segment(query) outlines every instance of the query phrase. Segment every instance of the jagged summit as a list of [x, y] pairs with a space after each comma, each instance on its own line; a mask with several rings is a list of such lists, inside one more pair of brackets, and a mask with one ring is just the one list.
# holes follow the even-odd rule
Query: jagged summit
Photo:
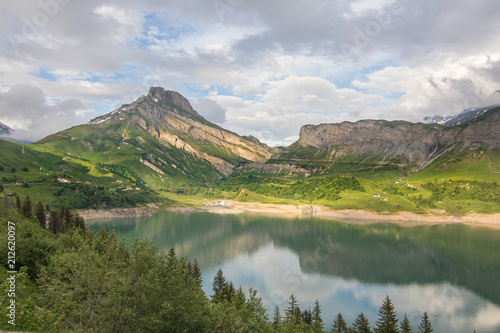
[[183, 96], [179, 93], [175, 91], [170, 90], [166, 90], [161, 87], [151, 87], [147, 96], [152, 99], [156, 102], [160, 101], [164, 101], [169, 102], [175, 105], [196, 116], [201, 117], [192, 107], [189, 101]]
[[188, 100], [179, 93], [158, 87], [151, 87], [148, 94], [129, 104], [123, 105], [111, 112], [93, 119], [88, 123], [52, 135], [40, 140], [38, 144], [50, 144], [59, 150], [68, 152], [75, 151], [85, 152], [86, 158], [104, 161], [106, 170], [113, 172], [119, 169], [123, 173], [135, 178], [134, 174], [144, 178], [143, 182], [156, 189], [164, 188], [168, 184], [176, 184], [197, 183], [210, 184], [221, 177], [230, 175], [235, 167], [242, 163], [255, 162], [264, 162], [272, 155], [272, 149], [254, 139], [242, 137], [204, 119], [194, 110]]
[[10, 135], [13, 131], [13, 129], [6, 125], [0, 122], [0, 134], [3, 135]]

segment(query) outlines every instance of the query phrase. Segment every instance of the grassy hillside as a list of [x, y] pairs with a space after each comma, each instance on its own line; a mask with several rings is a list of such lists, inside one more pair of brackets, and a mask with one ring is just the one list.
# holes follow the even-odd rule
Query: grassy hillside
[[74, 155], [60, 152], [54, 153], [42, 150], [38, 145], [25, 145], [4, 140], [0, 140], [0, 182], [4, 196], [10, 195], [23, 197], [27, 195], [36, 201], [41, 201], [44, 205], [57, 206], [64, 204], [71, 208], [132, 207], [139, 203], [155, 202], [158, 196], [145, 187], [139, 188], [136, 183], [127, 178], [116, 173], [113, 173], [98, 165]]

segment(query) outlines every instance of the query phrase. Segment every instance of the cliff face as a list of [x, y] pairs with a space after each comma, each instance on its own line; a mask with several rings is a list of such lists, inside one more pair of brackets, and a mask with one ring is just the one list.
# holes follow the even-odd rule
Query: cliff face
[[231, 173], [235, 163], [239, 160], [246, 160], [254, 162], [265, 162], [271, 155], [271, 149], [258, 141], [247, 139], [213, 124], [207, 121], [196, 112], [185, 98], [176, 92], [166, 91], [157, 87], [152, 87], [148, 95], [142, 98], [125, 108], [132, 111], [134, 115], [128, 122], [137, 124], [164, 143], [167, 147], [175, 147], [206, 161], [210, 163], [222, 174], [226, 176]]
[[481, 117], [457, 126], [450, 127], [434, 124], [411, 123], [402, 121], [364, 120], [353, 123], [347, 122], [335, 124], [306, 125], [301, 128], [299, 139], [294, 145], [286, 148], [273, 157], [277, 159], [315, 159], [333, 161], [341, 159], [347, 160], [354, 159], [358, 161], [367, 160], [378, 162], [393, 162], [410, 166], [424, 166], [438, 156], [442, 152], [453, 147], [481, 144], [491, 149], [500, 147], [500, 109], [494, 109]]
[[88, 124], [82, 125], [54, 134], [39, 141], [38, 144], [47, 145], [49, 150], [72, 153], [85, 159], [99, 161], [101, 167], [110, 172], [119, 172], [134, 178], [139, 178], [153, 188], [158, 189], [190, 185], [210, 184], [224, 176], [231, 174], [240, 163], [257, 162], [265, 162], [271, 155], [272, 149], [253, 138], [248, 139], [226, 130], [204, 119], [192, 108], [188, 100], [176, 92], [164, 90], [163, 88], [152, 87], [147, 95], [140, 97], [137, 101], [123, 106], [109, 113], [91, 120]]

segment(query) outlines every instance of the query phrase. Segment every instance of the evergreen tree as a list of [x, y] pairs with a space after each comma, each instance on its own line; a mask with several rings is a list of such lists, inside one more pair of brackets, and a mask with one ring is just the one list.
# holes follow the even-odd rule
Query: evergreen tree
[[0, 192], [3, 192], [4, 191], [4, 187], [3, 184], [0, 183]]
[[19, 209], [17, 210], [21, 212], [22, 208], [20, 199], [18, 195], [16, 195], [16, 200], [15, 198], [16, 204], [16, 208]]
[[399, 333], [398, 324], [397, 314], [395, 308], [390, 299], [387, 295], [382, 305], [379, 310], [379, 318], [376, 322], [375, 333]]
[[279, 328], [281, 324], [281, 317], [280, 310], [278, 305], [276, 305], [275, 308], [274, 314], [273, 321], [272, 325], [274, 330], [277, 331]]
[[[231, 300], [230, 300], [234, 305], [237, 310], [238, 310], [242, 309], [245, 305], [246, 301], [246, 298], [242, 288], [241, 286], [234, 294], [231, 298]], [[233, 283], [229, 284], [232, 285], [232, 284]]]
[[285, 311], [285, 320], [287, 324], [296, 324], [300, 323], [300, 319], [301, 313], [298, 304], [297, 300], [293, 294], [292, 294], [287, 302], [289, 305], [287, 309]]
[[49, 227], [51, 231], [55, 234], [61, 231], [60, 228], [60, 220], [59, 213], [56, 211], [51, 211], [49, 215]]
[[232, 282], [229, 282], [228, 286], [225, 291], [225, 298], [230, 302], [232, 301], [234, 296], [235, 296], [236, 292], [236, 290]]
[[333, 323], [332, 333], [347, 333], [348, 331], [348, 329], [345, 321], [341, 313], [339, 313], [336, 317]]
[[321, 309], [318, 300], [315, 301], [315, 306], [313, 310], [312, 315], [313, 326], [315, 330], [315, 331], [322, 332], [323, 328], [323, 321], [321, 315]]
[[368, 320], [363, 313], [360, 313], [356, 319], [353, 324], [353, 332], [356, 333], [371, 333], [371, 331]]
[[29, 219], [30, 219], [33, 217], [32, 212], [32, 204], [31, 199], [27, 196], [24, 201], [22, 208], [22, 212], [23, 216]]
[[74, 223], [73, 216], [70, 211], [65, 205], [61, 205], [59, 214], [60, 218], [60, 232], [65, 232], [73, 228], [74, 227]]
[[312, 325], [312, 311], [309, 309], [307, 309], [302, 312], [302, 323], [306, 324], [307, 325]]
[[433, 329], [432, 329], [430, 320], [426, 311], [423, 315], [421, 321], [421, 322], [418, 328], [418, 333], [429, 333], [433, 332]]
[[192, 275], [194, 279], [195, 283], [197, 283], [201, 288], [202, 286], [202, 277], [201, 270], [196, 259], [195, 259], [192, 266]]
[[406, 312], [403, 320], [400, 325], [400, 329], [401, 333], [411, 333], [413, 332], [408, 318]]
[[227, 290], [228, 288], [228, 284], [225, 278], [221, 269], [219, 269], [216, 274], [216, 275], [212, 284], [212, 288], [215, 294], [211, 295], [212, 303], [219, 303], [223, 302], [226, 297]]
[[48, 213], [50, 213], [51, 210], [49, 204], [46, 204], [45, 211]]
[[35, 209], [35, 216], [43, 228], [46, 228], [46, 220], [45, 211], [42, 203], [39, 201], [36, 206]]
[[75, 218], [75, 226], [80, 228], [81, 229], [85, 232], [86, 228], [85, 226], [85, 222], [84, 218], [78, 215], [76, 215]]

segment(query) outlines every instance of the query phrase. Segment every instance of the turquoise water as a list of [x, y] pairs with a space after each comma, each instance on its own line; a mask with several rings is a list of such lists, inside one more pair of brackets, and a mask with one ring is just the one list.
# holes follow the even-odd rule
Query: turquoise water
[[96, 230], [103, 227], [115, 230], [119, 238], [131, 239], [146, 237], [167, 250], [173, 246], [178, 254], [199, 262], [203, 275], [205, 292], [210, 296], [212, 279], [219, 268], [223, 270], [225, 277], [245, 290], [257, 288], [271, 318], [276, 303], [283, 310], [287, 307], [286, 300], [292, 293], [298, 298], [301, 309], [312, 308], [315, 300], [319, 300], [326, 329], [330, 329], [335, 315], [341, 312], [349, 325], [361, 311], [367, 316], [373, 326], [378, 316], [378, 309], [386, 295], [390, 296], [400, 317], [407, 313], [416, 331], [421, 315], [425, 310], [429, 313], [435, 332], [500, 332], [500, 231], [455, 225], [409, 227], [405, 228], [391, 224], [355, 225], [312, 218], [288, 219], [258, 215], [222, 215], [198, 212], [194, 213], [161, 212], [151, 217], [132, 219], [125, 218], [89, 221], [88, 226]]

